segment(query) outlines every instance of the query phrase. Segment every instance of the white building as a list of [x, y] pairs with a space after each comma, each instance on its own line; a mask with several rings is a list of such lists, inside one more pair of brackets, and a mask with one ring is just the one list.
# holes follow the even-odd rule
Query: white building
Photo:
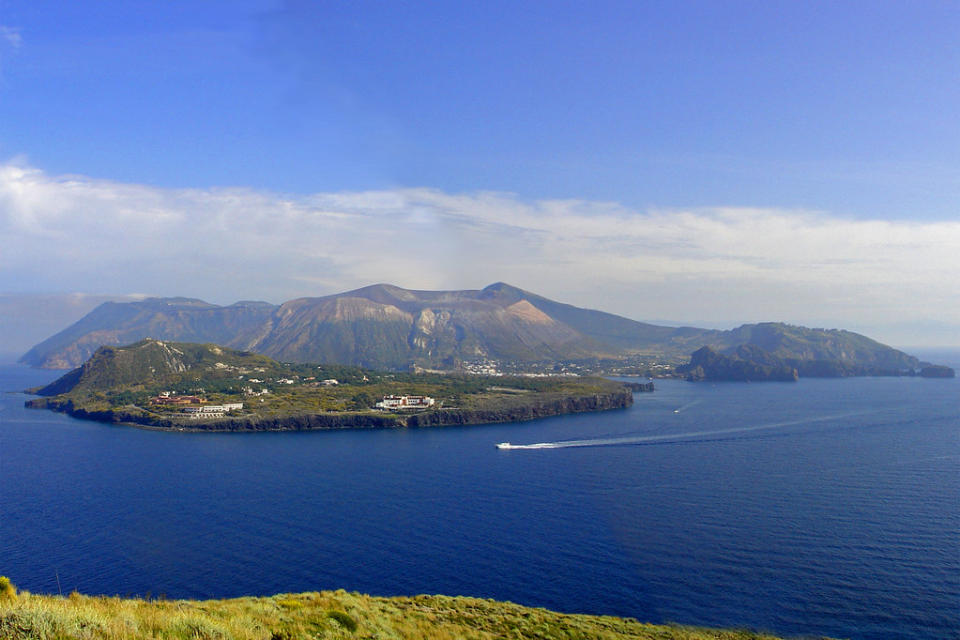
[[428, 408], [434, 406], [435, 401], [432, 397], [426, 396], [404, 395], [390, 395], [384, 396], [382, 400], [376, 403], [375, 408], [382, 410], [407, 410]]
[[202, 419], [219, 418], [224, 417], [227, 412], [234, 410], [241, 410], [243, 407], [243, 403], [226, 403], [221, 405], [208, 405], [200, 407], [186, 407], [183, 411], [188, 414], [191, 419]]

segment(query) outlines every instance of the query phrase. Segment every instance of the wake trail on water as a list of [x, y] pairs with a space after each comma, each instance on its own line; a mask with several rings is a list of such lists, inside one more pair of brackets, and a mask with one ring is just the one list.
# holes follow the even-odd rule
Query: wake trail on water
[[709, 437], [712, 441], [715, 436], [719, 436], [780, 428], [836, 420], [879, 412], [879, 410], [866, 411], [837, 414], [757, 425], [717, 430], [706, 430], [681, 433], [646, 436], [588, 439], [513, 445], [515, 444], [497, 445], [503, 449], [555, 449], [583, 447], [619, 446], [650, 443], [667, 444], [688, 441], [693, 439]]
[[682, 406], [674, 410], [674, 413], [680, 413], [685, 410], [696, 405], [700, 404], [704, 399], [697, 399]]

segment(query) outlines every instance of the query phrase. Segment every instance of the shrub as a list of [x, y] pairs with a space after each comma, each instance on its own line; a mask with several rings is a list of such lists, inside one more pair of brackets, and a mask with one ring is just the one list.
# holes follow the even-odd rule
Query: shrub
[[0, 576], [0, 599], [7, 600], [12, 600], [16, 598], [17, 594], [17, 590], [8, 577], [4, 576]]
[[333, 610], [327, 612], [328, 617], [334, 620], [351, 632], [356, 631], [358, 624], [351, 616], [344, 612]]

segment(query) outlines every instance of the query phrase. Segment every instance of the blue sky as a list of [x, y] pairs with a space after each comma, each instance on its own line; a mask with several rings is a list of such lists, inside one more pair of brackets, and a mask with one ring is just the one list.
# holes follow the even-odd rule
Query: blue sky
[[[199, 296], [219, 302], [258, 297], [278, 301], [385, 280], [412, 287], [472, 287], [502, 279], [556, 298], [640, 318], [715, 325], [765, 319], [851, 326], [898, 335], [899, 326], [960, 326], [955, 277], [960, 237], [960, 5], [955, 2], [120, 2], [72, 3], [0, 0], [0, 231], [14, 240], [0, 252], [0, 291], [76, 291]], [[408, 241], [426, 244], [421, 254], [369, 237], [372, 221], [418, 229]], [[257, 256], [246, 260], [186, 240], [192, 227], [223, 235]], [[60, 263], [79, 239], [98, 256], [75, 256], [71, 276]], [[158, 266], [172, 243], [186, 247], [167, 273]], [[214, 273], [225, 267], [239, 276], [229, 282]]]
[[814, 208], [859, 217], [945, 219], [957, 214], [960, 83], [960, 7], [954, 2], [705, 2], [701, 3], [581, 2], [291, 2], [122, 2], [66, 3], [31, 0], [0, 4], [0, 23], [17, 30], [22, 44], [4, 52], [0, 101], [0, 155], [23, 155], [46, 170], [166, 186], [241, 185], [295, 193], [419, 186], [455, 191], [510, 191], [526, 198], [588, 198], [641, 206], [700, 206], [733, 205]]

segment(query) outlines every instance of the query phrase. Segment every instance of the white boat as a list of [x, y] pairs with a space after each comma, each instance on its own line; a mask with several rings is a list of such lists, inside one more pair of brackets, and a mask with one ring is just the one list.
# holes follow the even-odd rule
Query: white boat
[[512, 447], [511, 443], [507, 442], [503, 442], [501, 443], [497, 443], [496, 446], [499, 449], [509, 449]]

